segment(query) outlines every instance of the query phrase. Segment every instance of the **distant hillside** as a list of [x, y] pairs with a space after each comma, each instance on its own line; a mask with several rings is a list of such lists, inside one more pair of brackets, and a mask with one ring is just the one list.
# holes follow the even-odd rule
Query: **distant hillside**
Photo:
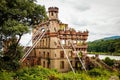
[[114, 37], [109, 37], [97, 40], [90, 42], [88, 42], [88, 52], [99, 52], [112, 53], [119, 53], [120, 56], [120, 37], [119, 39], [120, 36], [112, 36]]
[[102, 40], [109, 40], [120, 39], [120, 36], [109, 36], [111, 37], [106, 37], [99, 39], [92, 41], [88, 41], [91, 42], [97, 42], [98, 40], [98, 42]]
[[112, 36], [110, 37], [106, 37], [102, 39], [104, 40], [108, 40], [115, 39], [119, 39], [120, 37], [120, 36]]

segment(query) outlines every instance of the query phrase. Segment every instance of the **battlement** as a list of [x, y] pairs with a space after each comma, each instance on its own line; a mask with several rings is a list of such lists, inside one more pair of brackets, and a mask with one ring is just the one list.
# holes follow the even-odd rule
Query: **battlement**
[[59, 8], [55, 7], [49, 7], [48, 10], [48, 12], [57, 12], [58, 13]]

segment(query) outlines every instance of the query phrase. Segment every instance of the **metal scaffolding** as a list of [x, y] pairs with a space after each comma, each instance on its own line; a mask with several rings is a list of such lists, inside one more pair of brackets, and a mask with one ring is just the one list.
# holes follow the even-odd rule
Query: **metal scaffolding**
[[[21, 61], [18, 61], [22, 63], [27, 57], [33, 49], [34, 47], [35, 49], [35, 47], [40, 40], [42, 39], [46, 32], [47, 32], [48, 28], [46, 30], [45, 28], [43, 32], [42, 30], [44, 29], [42, 28], [41, 28], [35, 33], [36, 35], [34, 38], [39, 34], [39, 36], [37, 38], [34, 42], [32, 46], [33, 47], [30, 47], [20, 60]], [[41, 30], [42, 32], [40, 34], [39, 33]], [[29, 42], [28, 41], [28, 43], [29, 43]], [[24, 47], [24, 49], [25, 49], [25, 48]]]
[[71, 43], [74, 50], [75, 51], [78, 58], [83, 67], [84, 70], [87, 71], [81, 59], [80, 58], [76, 49], [72, 42], [70, 40], [70, 44]]

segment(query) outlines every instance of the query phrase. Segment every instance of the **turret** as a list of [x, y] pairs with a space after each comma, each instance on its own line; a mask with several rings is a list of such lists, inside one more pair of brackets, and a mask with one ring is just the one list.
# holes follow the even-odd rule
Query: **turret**
[[49, 18], [50, 20], [53, 19], [58, 19], [58, 10], [60, 10], [56, 7], [49, 7], [48, 10], [49, 14]]

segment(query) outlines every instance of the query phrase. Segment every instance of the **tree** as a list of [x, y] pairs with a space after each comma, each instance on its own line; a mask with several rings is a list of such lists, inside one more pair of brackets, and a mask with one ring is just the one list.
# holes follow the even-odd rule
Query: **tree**
[[109, 40], [99, 40], [91, 42], [88, 42], [88, 51], [91, 52], [91, 51], [94, 52], [94, 51], [97, 52], [106, 52], [115, 53], [116, 51], [117, 55], [120, 53], [120, 39], [111, 39]]
[[[47, 18], [46, 11], [44, 6], [38, 5], [34, 2], [37, 0], [0, 0], [0, 41], [2, 41], [4, 49], [4, 56], [2, 57], [0, 56], [1, 61], [9, 65], [9, 66], [11, 65], [7, 63], [9, 62], [14, 64], [14, 62], [17, 63], [21, 57], [21, 55], [23, 52], [22, 48], [19, 43], [20, 39], [21, 39], [22, 35], [29, 32], [29, 26], [31, 26], [39, 23], [43, 20], [46, 20]], [[1, 63], [0, 65], [4, 65], [0, 62]]]
[[115, 46], [115, 51], [118, 53], [120, 53], [120, 40], [118, 41], [116, 41]]
[[110, 43], [108, 47], [108, 51], [111, 53], [115, 52], [115, 48], [113, 43]]

